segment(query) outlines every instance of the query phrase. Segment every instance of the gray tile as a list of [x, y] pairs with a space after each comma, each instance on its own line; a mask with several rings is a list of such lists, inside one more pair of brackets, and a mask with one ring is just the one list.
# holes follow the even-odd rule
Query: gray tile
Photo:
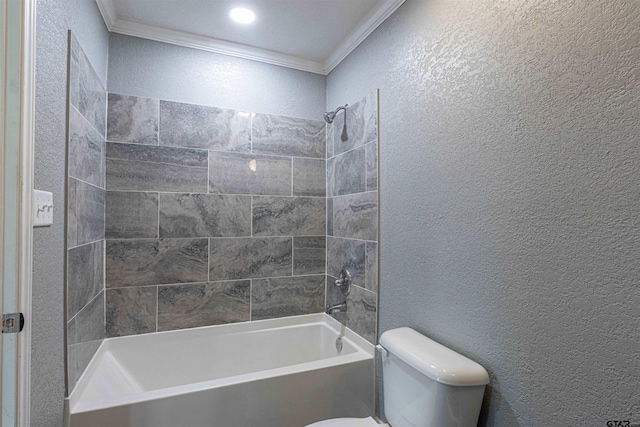
[[342, 237], [377, 241], [378, 216], [377, 201], [377, 191], [361, 193], [335, 197], [333, 200], [333, 235], [337, 237]]
[[326, 157], [327, 159], [333, 157], [335, 154], [333, 140], [334, 127], [333, 123], [331, 124], [326, 125], [326, 145], [327, 143]]
[[376, 344], [377, 303], [376, 298], [376, 293], [364, 289], [357, 286], [352, 286], [351, 292], [347, 298], [347, 326], [354, 331], [373, 344]]
[[249, 113], [206, 106], [165, 101], [160, 101], [160, 145], [189, 147], [238, 152], [251, 152], [251, 118]]
[[67, 319], [71, 319], [75, 315], [104, 288], [104, 271], [103, 267], [104, 241], [102, 240], [70, 249], [69, 248], [67, 256]]
[[281, 317], [315, 313], [324, 311], [325, 275], [315, 275], [313, 276], [300, 276], [287, 278], [257, 279], [252, 280], [252, 320], [256, 320]]
[[291, 158], [236, 153], [210, 152], [209, 183], [210, 192], [220, 194], [244, 194], [267, 195], [280, 195], [287, 196], [291, 195]]
[[105, 221], [104, 223], [105, 203], [105, 190], [77, 180], [76, 185], [76, 204], [77, 244], [80, 245], [98, 240], [104, 239]]
[[124, 160], [134, 162], [138, 162], [159, 163], [165, 165], [170, 165], [199, 168], [208, 168], [208, 156], [207, 151], [203, 150], [182, 148], [170, 147], [144, 146], [145, 145], [106, 142], [106, 158]]
[[68, 96], [68, 104], [78, 108], [79, 94], [80, 83], [79, 85], [80, 74], [79, 53], [81, 49], [74, 35], [73, 36], [69, 30], [69, 38], [68, 42], [69, 44], [68, 48], [70, 53], [70, 68], [68, 76], [69, 95]]
[[74, 107], [70, 107], [69, 112], [69, 137], [68, 172], [69, 176], [82, 180], [102, 188], [105, 186], [105, 144], [104, 137], [98, 133]]
[[102, 291], [93, 299], [73, 318], [68, 323], [68, 330], [67, 341], [68, 345], [103, 339], [105, 336], [105, 308], [104, 291]]
[[[344, 303], [347, 297], [343, 294], [339, 287], [334, 284], [337, 278], [333, 276], [327, 275], [326, 278], [326, 304], [327, 306]], [[340, 322], [346, 326], [347, 320], [347, 313], [344, 311], [336, 312], [331, 313], [331, 317], [332, 317]]]
[[333, 132], [335, 154], [340, 154], [359, 146], [377, 140], [377, 92], [374, 91], [363, 99], [348, 107], [345, 114], [341, 114], [337, 115], [334, 121], [334, 134]]
[[250, 320], [250, 279], [241, 281], [215, 282], [203, 284], [195, 284], [159, 286], [158, 293], [158, 330], [161, 331], [230, 323]]
[[365, 258], [365, 288], [369, 290], [377, 293], [379, 289], [378, 282], [378, 246], [377, 242], [366, 242], [365, 252], [366, 251]]
[[277, 197], [257, 196], [253, 198], [252, 225], [253, 236], [305, 235], [323, 235], [326, 231], [326, 202], [324, 198], [286, 197]]
[[326, 161], [322, 159], [293, 158], [293, 196], [307, 196], [326, 197]]
[[326, 236], [311, 236], [309, 237], [293, 237], [293, 275], [316, 274], [325, 274], [326, 246]]
[[327, 237], [327, 274], [337, 277], [342, 269], [346, 269], [351, 273], [353, 282], [354, 283], [361, 286], [365, 283], [365, 242], [363, 241], [331, 237]]
[[254, 153], [271, 154], [302, 157], [325, 158], [325, 123], [321, 121], [262, 114], [253, 114], [253, 132], [252, 149]]
[[109, 93], [108, 98], [107, 131], [107, 139], [111, 141], [132, 143], [158, 145], [158, 133], [159, 101], [155, 99], [146, 98]]
[[195, 194], [160, 194], [160, 237], [238, 237], [251, 235], [251, 196]]
[[327, 196], [333, 196], [364, 192], [366, 189], [366, 176], [365, 153], [365, 147], [361, 147], [332, 158], [327, 161]]
[[72, 178], [68, 178], [67, 197], [67, 248], [71, 248], [77, 246], [77, 218], [76, 214], [77, 196], [77, 180]]
[[333, 209], [334, 199], [332, 198], [327, 198], [327, 235], [332, 237], [333, 233]]
[[290, 276], [292, 272], [292, 239], [288, 237], [265, 237], [261, 238], [210, 238], [210, 280], [224, 280], [282, 276]]
[[128, 238], [158, 238], [158, 193], [130, 192], [106, 191], [105, 235], [107, 239]]
[[106, 242], [106, 287], [111, 288], [129, 286], [136, 286], [196, 282], [207, 282], [208, 239], [134, 239], [132, 240], [110, 240]]
[[106, 104], [106, 92], [103, 85], [76, 39], [72, 44], [72, 61], [78, 61], [72, 65], [71, 71], [79, 76], [71, 75], [70, 82], [79, 86], [73, 87], [70, 90], [76, 93], [71, 98], [78, 110], [101, 135], [105, 136]]
[[113, 289], [106, 289], [106, 336], [111, 337], [156, 332], [157, 293], [157, 286]]
[[77, 383], [80, 377], [83, 373], [97, 351], [103, 340], [97, 340], [70, 345], [67, 348], [67, 359], [68, 381], [69, 392], [71, 392]]
[[377, 142], [367, 143], [365, 147], [366, 153], [366, 187], [367, 191], [377, 190], [378, 186], [378, 163]]
[[208, 174], [207, 151], [176, 148], [114, 143], [107, 142], [106, 177], [106, 185], [109, 190], [194, 192], [206, 193]]

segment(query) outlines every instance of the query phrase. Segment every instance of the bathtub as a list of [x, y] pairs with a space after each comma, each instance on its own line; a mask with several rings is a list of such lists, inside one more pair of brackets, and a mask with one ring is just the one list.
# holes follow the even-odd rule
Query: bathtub
[[[324, 313], [106, 339], [100, 347], [65, 404], [66, 425], [72, 427], [291, 427], [298, 427], [327, 418], [340, 417], [364, 417], [373, 414], [374, 372], [374, 346]], [[342, 333], [342, 351], [337, 351], [336, 340]]]

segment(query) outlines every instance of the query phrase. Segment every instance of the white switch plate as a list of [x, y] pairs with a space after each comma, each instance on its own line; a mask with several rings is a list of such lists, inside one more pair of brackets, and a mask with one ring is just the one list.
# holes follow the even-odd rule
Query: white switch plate
[[53, 224], [53, 193], [39, 190], [34, 190], [33, 227], [49, 226]]

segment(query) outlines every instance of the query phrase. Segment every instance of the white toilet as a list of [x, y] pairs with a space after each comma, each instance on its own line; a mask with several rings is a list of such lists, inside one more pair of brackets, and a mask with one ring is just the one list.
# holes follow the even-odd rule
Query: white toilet
[[[485, 388], [490, 380], [485, 369], [477, 363], [453, 351], [407, 327], [387, 331], [382, 334], [378, 348], [382, 354], [383, 387], [384, 393], [384, 413], [389, 423], [381, 425], [396, 427], [471, 427], [477, 425]], [[370, 416], [369, 418], [344, 418], [327, 420], [314, 423], [306, 427], [377, 427], [381, 426]]]

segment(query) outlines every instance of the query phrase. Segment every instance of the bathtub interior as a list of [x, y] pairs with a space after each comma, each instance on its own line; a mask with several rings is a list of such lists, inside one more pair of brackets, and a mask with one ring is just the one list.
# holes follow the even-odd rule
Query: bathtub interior
[[[87, 411], [155, 399], [178, 394], [191, 393], [199, 389], [208, 389], [271, 377], [350, 363], [373, 358], [374, 346], [329, 316], [320, 313], [315, 314], [259, 321], [108, 339], [101, 346], [70, 396], [68, 404], [71, 413]], [[338, 351], [335, 340], [342, 336], [342, 349]]]

